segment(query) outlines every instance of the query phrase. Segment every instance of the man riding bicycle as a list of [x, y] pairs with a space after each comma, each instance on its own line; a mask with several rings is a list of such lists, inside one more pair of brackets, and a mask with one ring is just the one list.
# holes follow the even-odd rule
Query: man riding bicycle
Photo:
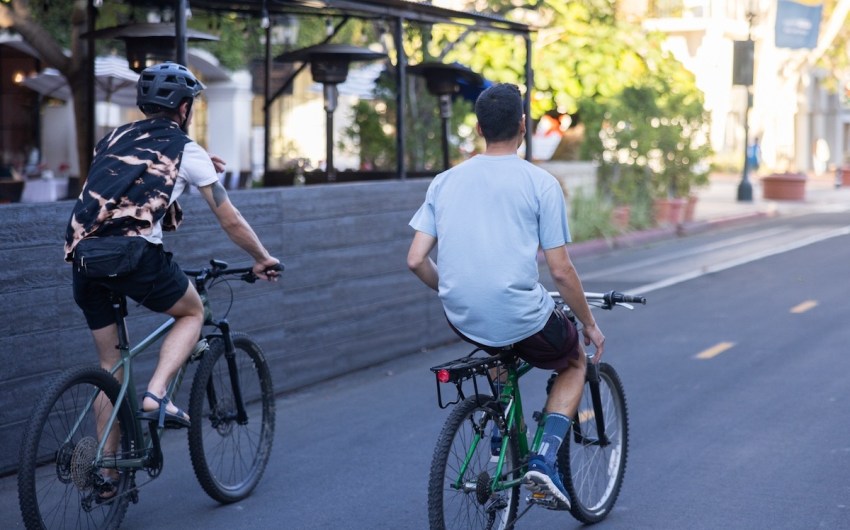
[[[164, 398], [168, 384], [188, 357], [200, 334], [204, 319], [203, 305], [196, 289], [162, 245], [162, 230], [174, 230], [183, 215], [176, 200], [190, 185], [196, 186], [228, 236], [254, 259], [253, 271], [259, 277], [272, 281], [278, 274], [272, 268], [279, 263], [264, 247], [251, 227], [231, 202], [216, 173], [225, 169], [222, 159], [210, 155], [186, 134], [193, 115], [193, 102], [204, 87], [189, 70], [179, 64], [167, 62], [146, 68], [141, 74], [137, 86], [137, 105], [147, 118], [117, 128], [98, 142], [85, 185], [75, 205], [66, 230], [65, 259], [74, 263], [73, 278], [74, 299], [83, 311], [94, 339], [102, 367], [109, 370], [119, 359], [117, 326], [111, 304], [111, 291], [130, 297], [150, 310], [174, 316], [174, 326], [162, 343], [158, 363], [144, 395], [140, 417], [157, 421], [161, 427], [187, 427], [190, 421], [188, 415]], [[106, 445], [116, 447], [116, 440]]]
[[[475, 104], [478, 132], [485, 139], [486, 151], [438, 175], [430, 185], [424, 202], [409, 223], [415, 231], [408, 255], [408, 265], [421, 281], [439, 293], [450, 326], [464, 339], [491, 353], [513, 345], [524, 360], [537, 367], [554, 370], [558, 373], [547, 400], [543, 438], [539, 452], [530, 458], [524, 482], [530, 490], [550, 495], [564, 507], [570, 504], [557, 470], [556, 455], [579, 405], [584, 384], [586, 359], [575, 325], [558, 309], [539, 280], [537, 254], [541, 247], [557, 290], [583, 326], [584, 345], [593, 344], [596, 350], [592, 362], [597, 363], [603, 354], [605, 339], [588, 307], [580, 280], [565, 247], [571, 241], [563, 193], [559, 183], [551, 174], [520, 158], [516, 152], [526, 132], [521, 94], [514, 84], [497, 84], [482, 92]], [[429, 256], [437, 246], [439, 267]]]

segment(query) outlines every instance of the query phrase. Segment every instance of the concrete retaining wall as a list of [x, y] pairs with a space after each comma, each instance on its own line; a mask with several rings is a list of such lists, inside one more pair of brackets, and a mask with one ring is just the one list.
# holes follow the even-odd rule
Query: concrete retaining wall
[[[229, 318], [234, 330], [248, 332], [266, 351], [277, 392], [289, 391], [412, 352], [454, 340], [435, 294], [424, 286], [407, 270], [405, 258], [412, 232], [407, 223], [423, 199], [428, 180], [409, 180], [307, 187], [234, 191], [230, 196], [273, 255], [282, 259], [287, 269], [278, 284], [232, 282], [235, 299]], [[94, 347], [83, 318], [72, 298], [69, 267], [62, 259], [62, 239], [72, 203], [65, 201], [56, 203], [3, 205], [0, 209], [0, 360], [0, 379], [0, 474], [16, 469], [19, 442], [28, 415], [48, 377], [70, 366], [97, 362]], [[183, 267], [198, 268], [214, 257], [236, 266], [246, 266], [252, 261], [226, 237], [198, 194], [181, 199], [186, 219], [178, 232], [166, 235], [166, 245]], [[132, 304], [128, 321], [131, 339], [140, 339], [164, 319]], [[135, 383], [143, 390], [157, 357], [155, 350], [141, 355]], [[220, 312], [226, 309], [230, 291], [223, 284], [213, 291], [213, 308]], [[190, 386], [191, 372], [183, 384], [184, 395]], [[179, 403], [189, 405], [185, 395]]]

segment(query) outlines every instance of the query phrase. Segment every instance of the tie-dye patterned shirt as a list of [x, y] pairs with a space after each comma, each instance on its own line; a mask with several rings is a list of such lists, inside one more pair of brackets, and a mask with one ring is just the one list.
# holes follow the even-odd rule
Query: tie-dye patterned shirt
[[191, 140], [174, 121], [164, 118], [151, 118], [123, 125], [99, 141], [96, 147], [92, 164], [84, 187], [75, 205], [66, 231], [65, 246], [65, 259], [69, 261], [74, 248], [79, 241], [88, 237], [123, 236], [149, 236], [161, 219], [164, 230], [175, 229], [183, 216], [176, 202], [169, 208], [171, 197], [181, 164], [184, 148]]

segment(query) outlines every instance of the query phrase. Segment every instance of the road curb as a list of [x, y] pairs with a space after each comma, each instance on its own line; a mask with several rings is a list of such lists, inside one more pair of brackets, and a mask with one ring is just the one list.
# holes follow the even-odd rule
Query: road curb
[[766, 212], [749, 212], [747, 213], [697, 221], [639, 231], [629, 232], [610, 238], [602, 238], [575, 243], [568, 246], [568, 250], [571, 257], [585, 257], [602, 254], [619, 249], [628, 248], [701, 233], [716, 229], [738, 225], [769, 216]]

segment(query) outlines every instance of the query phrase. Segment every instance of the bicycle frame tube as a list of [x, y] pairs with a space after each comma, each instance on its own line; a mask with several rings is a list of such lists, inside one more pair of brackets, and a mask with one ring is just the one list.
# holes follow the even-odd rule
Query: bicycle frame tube
[[[510, 433], [516, 428], [517, 432], [518, 450], [517, 461], [523, 461], [529, 450], [527, 435], [527, 426], [524, 420], [522, 402], [518, 384], [521, 376], [529, 372], [532, 367], [526, 363], [522, 363], [518, 366], [506, 366], [506, 380], [499, 398], [504, 406], [503, 413], [505, 420], [505, 432]], [[502, 480], [505, 454], [509, 443], [509, 437], [505, 436], [502, 441], [502, 445], [497, 465], [491, 485], [492, 491], [499, 491], [512, 488], [519, 483], [522, 479]], [[458, 478], [452, 486], [456, 489], [463, 488], [462, 479], [483, 436], [483, 429], [476, 425], [474, 437], [463, 463], [458, 471]]]
[[[129, 388], [135, 388], [132, 371], [132, 361], [136, 356], [156, 342], [171, 330], [175, 322], [174, 318], [170, 318], [131, 349], [123, 316], [119, 321], [118, 331], [119, 337], [119, 348], [121, 352], [121, 358], [109, 371], [114, 376], [118, 371], [124, 369], [120, 390], [116, 403], [121, 404], [126, 399], [132, 411], [139, 409], [139, 403], [135, 392], [130, 392]], [[106, 424], [103, 432], [111, 432], [118, 414], [118, 407], [113, 407], [110, 417]], [[145, 447], [143, 429], [135, 429], [136, 440], [134, 440], [136, 447]], [[96, 458], [98, 462], [102, 461], [103, 455], [103, 450], [107, 437], [103, 436], [99, 443]], [[137, 467], [131, 459], [125, 462], [130, 467]], [[182, 377], [183, 367], [174, 381]], [[174, 387], [169, 388], [169, 396]], [[85, 410], [92, 405], [88, 404]]]

